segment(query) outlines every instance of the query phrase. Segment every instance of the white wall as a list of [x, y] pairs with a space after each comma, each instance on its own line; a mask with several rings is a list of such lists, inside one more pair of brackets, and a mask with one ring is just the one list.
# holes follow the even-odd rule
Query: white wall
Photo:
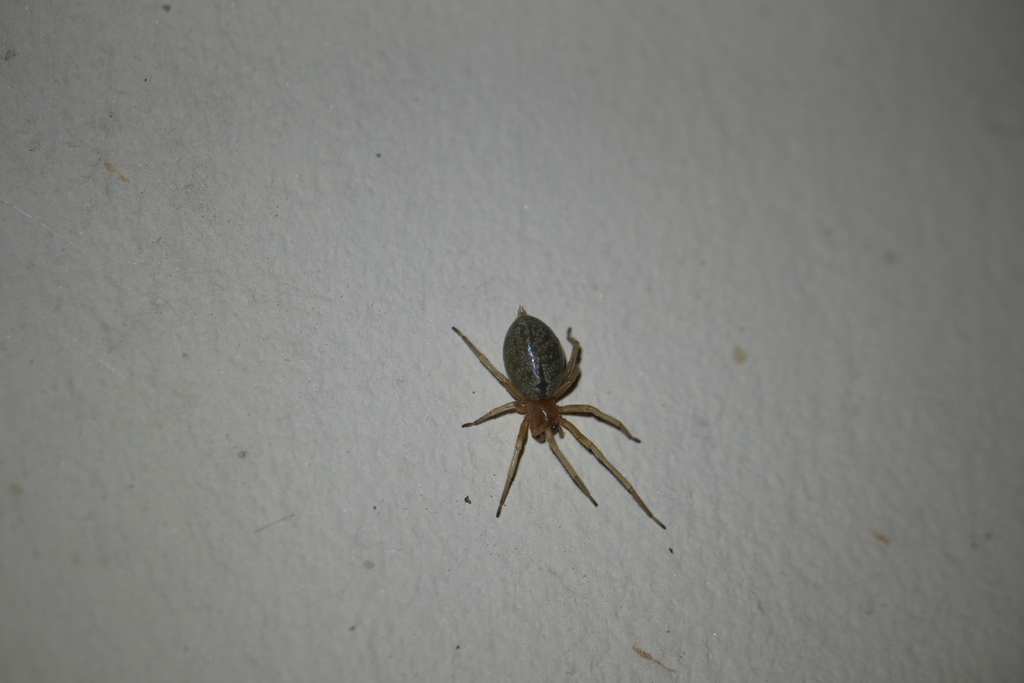
[[[357, 680], [1018, 681], [1024, 678], [1024, 457], [1024, 192], [1024, 12], [1018, 3], [485, 2], [199, 2], [37, 3], [0, 8], [0, 528], [0, 679], [7, 681], [294, 681]], [[494, 517], [516, 435], [513, 416], [463, 431], [459, 426], [509, 399], [451, 330], [456, 324], [494, 360], [520, 303], [561, 333], [570, 325], [584, 346], [583, 377], [571, 398], [621, 417], [643, 444], [585, 417], [577, 421], [669, 527], [660, 530], [598, 462], [569, 439], [563, 448], [601, 506], [592, 507], [544, 446], [531, 441], [501, 519]]]

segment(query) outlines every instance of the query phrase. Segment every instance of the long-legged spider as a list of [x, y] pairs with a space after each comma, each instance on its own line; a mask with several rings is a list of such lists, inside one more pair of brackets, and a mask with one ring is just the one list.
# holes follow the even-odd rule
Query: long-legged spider
[[531, 316], [520, 306], [518, 315], [506, 334], [503, 350], [504, 364], [508, 377], [501, 373], [459, 329], [452, 327], [482, 363], [515, 400], [492, 409], [477, 420], [462, 425], [465, 429], [493, 418], [514, 411], [524, 416], [496, 516], [500, 517], [501, 511], [517, 471], [529, 431], [539, 443], [547, 442], [560, 462], [583, 493], [597, 506], [596, 501], [557, 445], [554, 435], [564, 437], [563, 428], [568, 431], [610, 471], [627, 490], [648, 516], [664, 529], [664, 524], [654, 516], [630, 483], [608, 460], [595, 444], [564, 416], [569, 415], [589, 415], [618, 429], [633, 441], [639, 442], [620, 421], [590, 405], [578, 404], [560, 406], [556, 403], [573, 387], [580, 375], [579, 363], [580, 345], [568, 329], [567, 336], [573, 347], [567, 365], [564, 352], [556, 335], [545, 323]]

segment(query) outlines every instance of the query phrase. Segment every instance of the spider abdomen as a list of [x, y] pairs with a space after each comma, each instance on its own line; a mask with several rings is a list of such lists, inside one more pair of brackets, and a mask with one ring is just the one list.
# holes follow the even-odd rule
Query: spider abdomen
[[542, 401], [551, 397], [561, 385], [566, 366], [566, 357], [557, 336], [544, 322], [527, 314], [524, 308], [520, 306], [518, 315], [506, 333], [503, 349], [504, 366], [510, 381], [525, 398], [531, 401]]

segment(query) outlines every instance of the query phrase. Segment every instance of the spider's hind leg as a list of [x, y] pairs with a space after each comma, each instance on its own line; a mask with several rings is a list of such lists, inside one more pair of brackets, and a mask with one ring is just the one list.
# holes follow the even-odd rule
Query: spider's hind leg
[[453, 326], [452, 328], [463, 340], [466, 344], [497, 381], [499, 381], [514, 398], [521, 401], [524, 397], [515, 388], [509, 379], [495, 367], [483, 353], [479, 351], [471, 341], [460, 330]]

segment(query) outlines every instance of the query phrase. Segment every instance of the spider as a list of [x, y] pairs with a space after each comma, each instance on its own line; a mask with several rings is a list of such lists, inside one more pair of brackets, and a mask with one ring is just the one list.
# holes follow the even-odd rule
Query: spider
[[648, 516], [664, 529], [665, 525], [654, 516], [630, 483], [607, 459], [594, 443], [563, 415], [589, 415], [618, 429], [635, 442], [640, 443], [620, 421], [590, 405], [578, 404], [560, 406], [556, 403], [573, 388], [579, 377], [580, 344], [572, 335], [570, 327], [566, 335], [573, 348], [568, 363], [558, 337], [543, 321], [529, 315], [521, 305], [517, 317], [506, 334], [503, 349], [504, 364], [508, 377], [502, 374], [459, 329], [452, 327], [481, 362], [515, 400], [494, 408], [475, 421], [463, 424], [463, 428], [474, 426], [498, 416], [514, 411], [524, 416], [516, 442], [514, 453], [496, 515], [499, 517], [517, 471], [529, 431], [539, 443], [547, 442], [558, 459], [579, 488], [596, 507], [597, 502], [559, 448], [553, 436], [564, 436], [564, 427], [618, 479]]

